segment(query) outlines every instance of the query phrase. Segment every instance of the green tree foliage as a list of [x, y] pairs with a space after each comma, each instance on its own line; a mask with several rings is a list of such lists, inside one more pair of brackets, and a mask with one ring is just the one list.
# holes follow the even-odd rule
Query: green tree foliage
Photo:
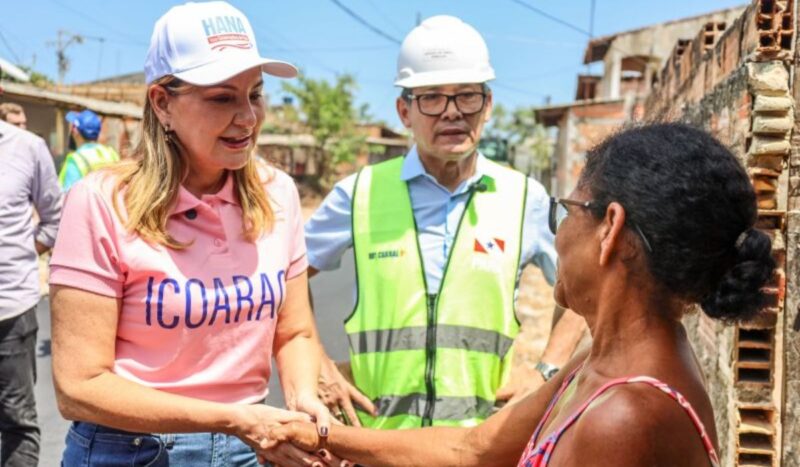
[[[34, 70], [31, 67], [22, 65], [16, 65], [30, 76], [30, 84], [40, 87], [45, 87], [54, 84], [54, 81], [44, 74]], [[3, 74], [3, 79], [8, 80], [14, 82], [19, 82], [9, 75]]]
[[354, 94], [357, 86], [353, 76], [346, 74], [337, 76], [333, 83], [323, 79], [314, 79], [301, 74], [295, 82], [283, 82], [282, 86], [284, 91], [294, 96], [297, 100], [301, 117], [310, 129], [318, 147], [324, 151], [319, 166], [319, 181], [323, 188], [330, 187], [334, 181], [336, 165], [345, 162], [352, 162], [365, 145], [365, 137], [356, 133], [356, 127], [360, 116], [366, 115], [366, 107], [356, 108]]
[[488, 135], [506, 138], [510, 146], [515, 148], [516, 153], [524, 152], [532, 154], [532, 169], [544, 169], [550, 166], [553, 149], [548, 133], [544, 126], [536, 122], [535, 112], [532, 108], [520, 107], [510, 111], [500, 104], [496, 104], [493, 109], [492, 119], [486, 129]]

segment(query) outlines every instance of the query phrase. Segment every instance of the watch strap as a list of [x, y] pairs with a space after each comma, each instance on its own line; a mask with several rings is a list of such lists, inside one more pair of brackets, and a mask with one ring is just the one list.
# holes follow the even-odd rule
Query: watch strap
[[543, 377], [545, 381], [549, 381], [558, 372], [560, 368], [554, 365], [541, 361], [535, 365], [535, 369], [540, 372]]

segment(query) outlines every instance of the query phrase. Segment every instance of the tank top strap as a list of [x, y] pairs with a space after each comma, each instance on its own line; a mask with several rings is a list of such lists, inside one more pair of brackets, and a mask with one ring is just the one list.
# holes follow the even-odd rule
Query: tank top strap
[[551, 400], [536, 429], [530, 441], [530, 447], [536, 446], [540, 433], [551, 414], [553, 410], [563, 394], [571, 383], [577, 374], [585, 365], [585, 360], [582, 364], [577, 366], [564, 380], [558, 391], [556, 393]]
[[646, 376], [640, 376], [636, 377], [628, 378], [627, 383], [645, 383], [661, 391], [669, 396], [678, 403], [691, 420], [700, 436], [711, 463], [714, 467], [719, 467], [719, 459], [715, 449], [702, 421], [689, 402], [681, 393], [657, 379]]
[[594, 401], [609, 389], [616, 386], [627, 383], [629, 378], [622, 378], [612, 379], [599, 388], [585, 401], [575, 410], [572, 414], [550, 437], [551, 443], [551, 452], [565, 431], [575, 423]]
[[596, 399], [613, 387], [625, 384], [644, 383], [662, 391], [676, 401], [690, 418], [700, 436], [712, 466], [719, 467], [719, 459], [717, 454], [702, 422], [688, 401], [679, 392], [657, 379], [647, 376], [617, 378], [609, 381], [595, 391], [548, 439], [548, 445], [545, 450], [548, 458], [554, 449], [560, 438], [568, 428], [572, 426]]

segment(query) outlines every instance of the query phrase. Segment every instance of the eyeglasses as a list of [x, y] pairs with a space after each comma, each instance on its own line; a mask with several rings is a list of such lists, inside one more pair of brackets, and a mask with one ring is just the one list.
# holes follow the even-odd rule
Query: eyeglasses
[[555, 235], [562, 222], [565, 220], [569, 213], [566, 207], [568, 205], [575, 206], [587, 209], [591, 207], [594, 201], [579, 201], [554, 197], [550, 197], [549, 220], [549, 227], [552, 233]]
[[[580, 201], [554, 197], [550, 197], [549, 218], [548, 217], [550, 231], [555, 235], [562, 222], [568, 216], [569, 212], [566, 206], [568, 205], [588, 209], [592, 207], [595, 203], [594, 201]], [[639, 226], [634, 223], [630, 223], [641, 238], [645, 247], [652, 254], [653, 250], [647, 238]]]
[[487, 94], [483, 92], [465, 92], [452, 95], [437, 93], [428, 93], [417, 95], [410, 94], [408, 99], [417, 100], [419, 111], [424, 115], [437, 117], [444, 113], [452, 100], [455, 104], [456, 108], [462, 115], [470, 115], [475, 114], [483, 110], [485, 103]]

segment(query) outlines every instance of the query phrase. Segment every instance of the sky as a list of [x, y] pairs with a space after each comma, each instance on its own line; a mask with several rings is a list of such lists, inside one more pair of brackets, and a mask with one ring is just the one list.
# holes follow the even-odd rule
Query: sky
[[[393, 127], [401, 126], [393, 104], [399, 91], [393, 86], [399, 42], [416, 24], [418, 19], [440, 14], [456, 15], [475, 27], [486, 39], [497, 78], [492, 84], [495, 101], [509, 108], [568, 102], [574, 99], [577, 74], [588, 71], [582, 60], [590, 30], [595, 37], [744, 4], [743, 0], [595, 0], [594, 17], [591, 21], [592, 0], [290, 0], [229, 0], [232, 4], [244, 12], [252, 24], [261, 56], [286, 60], [298, 65], [309, 77], [333, 80], [339, 74], [350, 73], [358, 82], [357, 103], [368, 104], [370, 114]], [[71, 44], [65, 51], [71, 65], [64, 81], [68, 84], [90, 81], [116, 75], [141, 71], [155, 21], [178, 1], [62, 0], [0, 0], [0, 58], [31, 67], [55, 80], [58, 74], [55, 42], [59, 31], [65, 31], [64, 38], [77, 34], [84, 37], [84, 42]], [[278, 79], [267, 77], [265, 88], [272, 102], [280, 102], [285, 95]], [[361, 24], [336, 4], [340, 3], [371, 26]], [[602, 64], [594, 64], [589, 72], [602, 73]], [[545, 14], [535, 12], [524, 5], [537, 9]]]

